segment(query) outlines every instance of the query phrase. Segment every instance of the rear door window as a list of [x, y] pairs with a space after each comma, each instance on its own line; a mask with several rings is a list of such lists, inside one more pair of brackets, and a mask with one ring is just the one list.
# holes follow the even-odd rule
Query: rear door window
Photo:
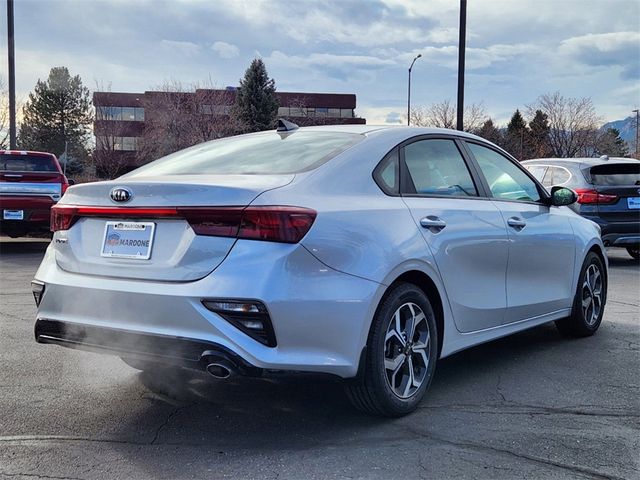
[[547, 170], [547, 166], [541, 165], [529, 165], [525, 167], [534, 175], [534, 176], [537, 180], [541, 182], [544, 177]]
[[24, 155], [0, 154], [0, 171], [11, 172], [59, 172], [58, 168], [52, 157], [37, 155]]
[[404, 147], [404, 160], [413, 186], [403, 187], [404, 193], [423, 195], [454, 196], [478, 196], [477, 190], [461, 153], [453, 140], [445, 139], [428, 139], [414, 142]]
[[591, 167], [590, 173], [593, 184], [603, 186], [633, 186], [640, 185], [640, 162], [635, 163], [629, 163], [607, 164]]

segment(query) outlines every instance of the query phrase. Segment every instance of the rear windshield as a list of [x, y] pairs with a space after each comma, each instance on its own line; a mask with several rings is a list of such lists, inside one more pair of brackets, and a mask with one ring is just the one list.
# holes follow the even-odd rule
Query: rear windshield
[[36, 155], [22, 155], [0, 154], [0, 171], [36, 172], [58, 172], [58, 168], [52, 157]]
[[595, 185], [610, 186], [619, 186], [640, 185], [640, 162], [636, 163], [630, 163], [608, 164], [595, 166], [590, 169], [590, 173], [592, 181]]
[[125, 177], [191, 174], [279, 174], [298, 173], [316, 168], [365, 137], [361, 135], [341, 132], [309, 132], [299, 131], [287, 134], [268, 132], [227, 138], [200, 144], [159, 159], [130, 173]]

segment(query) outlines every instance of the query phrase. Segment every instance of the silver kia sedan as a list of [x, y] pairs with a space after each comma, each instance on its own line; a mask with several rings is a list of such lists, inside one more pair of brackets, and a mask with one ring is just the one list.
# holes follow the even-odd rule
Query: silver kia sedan
[[376, 415], [399, 416], [415, 410], [434, 377], [437, 360], [464, 349], [552, 321], [566, 336], [594, 335], [602, 320], [607, 292], [607, 262], [598, 226], [565, 207], [576, 200], [574, 191], [558, 186], [549, 193], [504, 150], [476, 136], [451, 130], [410, 127], [332, 126], [301, 128], [281, 121], [277, 130], [215, 140], [169, 155], [112, 181], [72, 186], [52, 211], [53, 239], [32, 284], [38, 309], [35, 330], [36, 341], [116, 355], [135, 369], [186, 368], [202, 370], [217, 378], [239, 375], [256, 376], [276, 371], [322, 372], [343, 378], [348, 396], [357, 408]]

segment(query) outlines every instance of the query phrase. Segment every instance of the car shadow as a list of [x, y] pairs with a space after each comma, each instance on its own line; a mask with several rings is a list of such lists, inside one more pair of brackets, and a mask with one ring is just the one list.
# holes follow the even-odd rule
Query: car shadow
[[[141, 430], [147, 418], [157, 418], [159, 408], [167, 414], [167, 421], [157, 433], [154, 443], [176, 445], [202, 445], [228, 452], [232, 450], [286, 450], [307, 449], [319, 444], [331, 445], [355, 434], [360, 440], [377, 436], [376, 430], [403, 420], [373, 417], [356, 411], [349, 403], [340, 380], [332, 376], [305, 374], [274, 375], [262, 378], [233, 377], [225, 380], [217, 380], [204, 373], [182, 370], [164, 371], [142, 372], [137, 376], [143, 385], [152, 392], [154, 401], [149, 403], [133, 423], [122, 425], [122, 436], [130, 437], [133, 432]], [[439, 403], [444, 395], [451, 399], [450, 393], [470, 382], [480, 382], [478, 374], [488, 372], [498, 376], [506, 360], [516, 356], [522, 358], [532, 355], [544, 355], [548, 349], [561, 348], [564, 341], [552, 326], [548, 325], [472, 348], [440, 361], [430, 393], [420, 407], [427, 407]]]
[[0, 254], [4, 255], [15, 254], [44, 254], [50, 242], [50, 238], [36, 238], [14, 239], [6, 237], [0, 237]]

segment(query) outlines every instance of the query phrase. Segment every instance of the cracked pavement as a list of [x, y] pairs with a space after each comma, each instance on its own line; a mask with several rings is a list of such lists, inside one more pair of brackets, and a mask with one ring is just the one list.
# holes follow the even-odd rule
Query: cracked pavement
[[42, 241], [12, 241], [0, 240], [0, 359], [0, 479], [112, 479], [267, 478], [342, 479], [411, 478], [500, 479], [537, 478], [560, 479], [640, 479], [640, 266], [623, 251], [610, 250], [610, 288], [603, 326], [593, 338], [564, 340], [550, 324], [462, 352], [439, 362], [430, 393], [415, 414], [393, 420], [368, 417], [351, 409], [337, 380], [323, 376], [303, 375], [219, 381], [198, 373], [158, 371], [153, 374], [136, 372], [117, 358], [34, 343], [33, 330], [35, 310], [29, 284], [47, 245]]

